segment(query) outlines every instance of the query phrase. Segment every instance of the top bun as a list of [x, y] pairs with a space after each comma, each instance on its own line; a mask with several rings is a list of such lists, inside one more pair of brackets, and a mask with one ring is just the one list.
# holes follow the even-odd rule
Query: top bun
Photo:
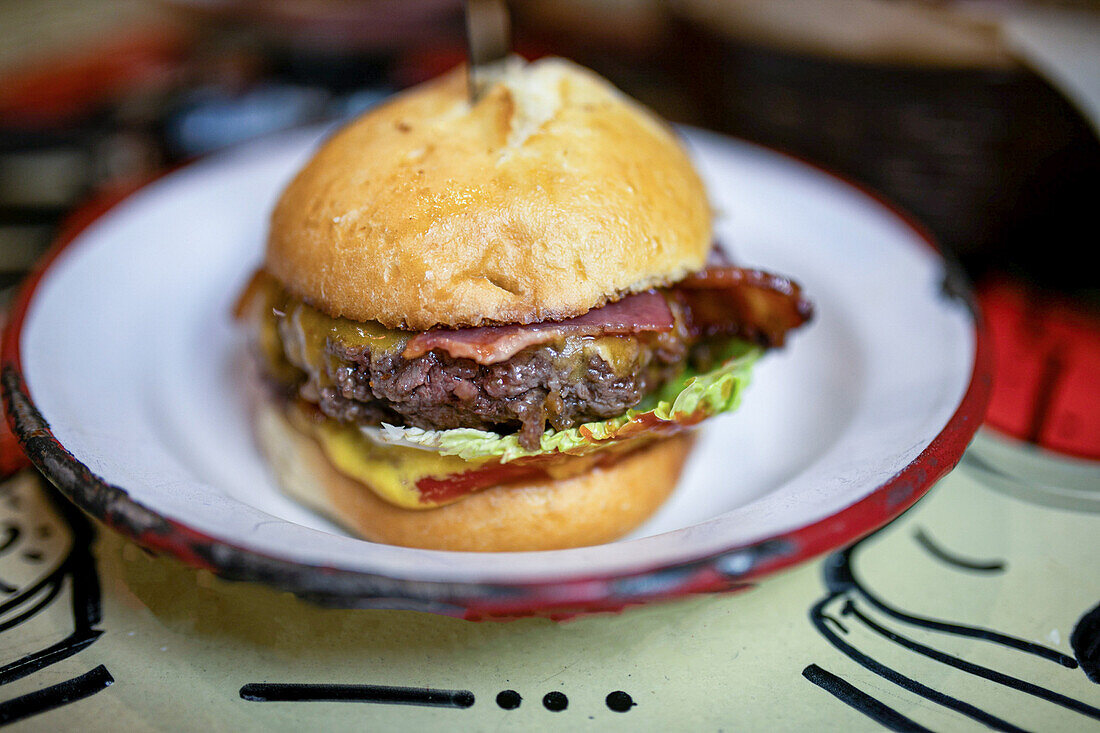
[[499, 323], [526, 323], [574, 316], [630, 293], [673, 282], [702, 267], [711, 244], [710, 211], [702, 183], [673, 132], [664, 123], [590, 71], [558, 58], [529, 63], [511, 58], [495, 72], [492, 84], [476, 104], [469, 104], [464, 68], [412, 89], [354, 121], [328, 139], [282, 194], [273, 215], [265, 267], [293, 294], [333, 316], [415, 330]]

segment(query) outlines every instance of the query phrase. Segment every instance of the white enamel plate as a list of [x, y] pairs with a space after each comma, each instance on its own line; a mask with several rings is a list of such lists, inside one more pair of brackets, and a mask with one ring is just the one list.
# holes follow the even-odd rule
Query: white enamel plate
[[708, 421], [672, 500], [629, 538], [603, 546], [551, 552], [484, 554], [415, 550], [360, 541], [282, 496], [253, 442], [243, 390], [243, 339], [229, 315], [234, 298], [261, 258], [269, 212], [279, 191], [316, 144], [316, 130], [268, 140], [191, 166], [147, 187], [111, 210], [56, 252], [16, 301], [4, 351], [4, 385], [13, 427], [33, 460], [76, 504], [144, 544], [231, 577], [259, 580], [331, 603], [418, 608], [473, 617], [596, 610], [695, 592], [725, 590], [856, 539], [900, 514], [956, 463], [981, 420], [988, 394], [987, 348], [965, 296], [948, 287], [944, 260], [917, 229], [877, 200], [827, 174], [759, 147], [700, 132], [686, 134], [719, 213], [718, 236], [737, 262], [793, 276], [817, 306], [815, 320], [759, 363], [740, 411]]

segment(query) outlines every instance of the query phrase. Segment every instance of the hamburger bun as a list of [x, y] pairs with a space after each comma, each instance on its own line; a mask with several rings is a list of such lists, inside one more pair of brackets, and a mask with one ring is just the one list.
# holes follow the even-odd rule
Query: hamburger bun
[[502, 323], [528, 323], [576, 316], [630, 293], [677, 281], [703, 265], [711, 245], [711, 212], [702, 183], [671, 128], [590, 71], [556, 58], [528, 64], [513, 58], [501, 68], [495, 82], [475, 105], [469, 103], [464, 68], [408, 91], [349, 124], [327, 140], [285, 190], [273, 211], [265, 268], [295, 296], [332, 316], [414, 330]]
[[375, 542], [437, 550], [472, 551], [536, 551], [593, 545], [615, 540], [638, 526], [660, 506], [675, 486], [693, 440], [687, 433], [663, 439], [629, 454], [615, 462], [567, 479], [539, 479], [494, 487], [468, 495], [455, 503], [432, 509], [410, 510], [388, 503], [363, 484], [340, 473], [327, 459], [317, 443], [292, 425], [280, 403], [260, 389], [255, 391], [254, 419], [259, 443], [285, 492], [362, 537]]

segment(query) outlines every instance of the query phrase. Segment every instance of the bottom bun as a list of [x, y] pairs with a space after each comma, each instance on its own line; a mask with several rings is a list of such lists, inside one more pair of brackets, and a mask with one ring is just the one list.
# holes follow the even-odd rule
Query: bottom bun
[[257, 406], [255, 418], [258, 439], [285, 492], [368, 540], [382, 543], [430, 549], [464, 551], [526, 551], [559, 549], [599, 544], [620, 538], [650, 516], [663, 502], [675, 486], [694, 438], [688, 433], [667, 438], [627, 455], [613, 463], [566, 479], [544, 479], [519, 482], [482, 490], [451, 504], [428, 510], [409, 510], [387, 503], [363, 484], [337, 471], [314, 440], [291, 425], [279, 404], [264, 398]]

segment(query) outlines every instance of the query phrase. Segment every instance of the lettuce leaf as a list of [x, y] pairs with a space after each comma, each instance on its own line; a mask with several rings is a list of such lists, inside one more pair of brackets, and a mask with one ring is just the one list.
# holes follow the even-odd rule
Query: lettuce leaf
[[381, 443], [416, 447], [473, 461], [492, 459], [505, 463], [521, 458], [556, 453], [581, 455], [606, 447], [609, 443], [639, 438], [663, 430], [675, 430], [717, 414], [735, 409], [740, 403], [742, 392], [749, 383], [752, 367], [763, 352], [760, 347], [734, 339], [723, 348], [718, 366], [705, 373], [698, 373], [688, 369], [638, 406], [615, 418], [585, 424], [561, 431], [547, 430], [543, 435], [538, 450], [527, 449], [519, 444], [517, 434], [501, 435], [493, 432], [467, 428], [444, 430], [429, 430], [385, 424], [380, 428], [362, 428], [371, 439]]

